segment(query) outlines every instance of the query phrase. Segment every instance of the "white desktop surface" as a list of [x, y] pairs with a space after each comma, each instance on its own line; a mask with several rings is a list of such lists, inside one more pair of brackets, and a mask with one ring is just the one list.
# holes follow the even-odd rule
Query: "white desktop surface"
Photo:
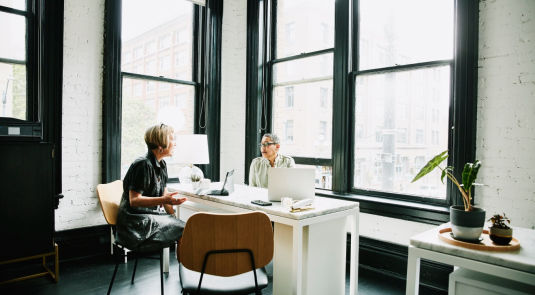
[[[188, 196], [188, 198], [196, 198], [209, 201], [233, 206], [249, 210], [255, 210], [262, 211], [269, 214], [292, 219], [300, 220], [308, 218], [315, 217], [351, 209], [358, 208], [360, 203], [316, 196], [313, 205], [315, 209], [301, 212], [293, 213], [281, 207], [281, 202], [272, 202], [272, 206], [261, 206], [250, 203], [253, 200], [259, 200], [268, 201], [268, 193], [267, 189], [260, 189], [255, 187], [251, 187], [243, 185], [235, 185], [235, 191], [228, 196], [198, 195], [194, 194], [191, 184], [174, 184], [168, 184], [168, 191], [178, 191], [183, 194]], [[222, 183], [218, 182], [216, 183], [211, 183], [210, 190], [221, 189]]]
[[[292, 213], [281, 207], [280, 202], [275, 202], [270, 206], [260, 206], [252, 204], [251, 200], [262, 200], [267, 201], [267, 189], [239, 185], [235, 185], [235, 191], [228, 196], [216, 196], [194, 195], [191, 184], [184, 184], [168, 183], [168, 191], [178, 191], [187, 196], [189, 201], [233, 212], [264, 211], [274, 224], [273, 292], [278, 295], [287, 295], [344, 294], [345, 288], [346, 267], [350, 273], [349, 294], [354, 295], [358, 293], [358, 287], [359, 203], [315, 196], [314, 210]], [[347, 228], [351, 231], [351, 248], [349, 252], [349, 266], [346, 262]], [[212, 183], [210, 189], [221, 189], [223, 183]]]
[[[512, 280], [521, 282], [535, 286], [535, 230], [513, 227], [513, 235], [520, 243], [521, 249], [508, 252], [497, 252], [474, 250], [448, 244], [438, 239], [438, 232], [442, 229], [451, 227], [450, 223], [446, 223], [439, 226], [414, 236], [410, 238], [406, 294], [418, 294], [420, 258], [436, 261]], [[489, 224], [484, 227], [488, 228]]]

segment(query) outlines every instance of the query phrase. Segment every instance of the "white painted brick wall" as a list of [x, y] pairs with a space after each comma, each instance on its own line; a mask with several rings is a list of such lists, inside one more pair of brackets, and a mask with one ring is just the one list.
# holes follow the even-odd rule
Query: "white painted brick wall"
[[103, 50], [104, 18], [104, 0], [90, 1], [65, 0], [63, 91], [63, 152], [62, 156], [63, 188], [64, 197], [55, 213], [56, 230], [61, 230], [84, 227], [106, 223], [101, 211], [96, 192], [96, 185], [101, 181], [102, 114]]
[[235, 169], [234, 178], [234, 182], [238, 184], [244, 184], [244, 166], [245, 158], [244, 154], [245, 142], [245, 118], [246, 96], [246, 37], [247, 29], [246, 25], [247, 17], [247, 1], [243, 0], [224, 0], [224, 9], [222, 35], [222, 58], [221, 115], [222, 119], [221, 126], [221, 180], [224, 179], [226, 171], [231, 169]]
[[531, 0], [480, 1], [479, 58], [477, 128], [477, 157], [483, 164], [479, 179], [480, 182], [489, 185], [476, 191], [475, 202], [486, 210], [488, 216], [500, 212], [505, 212], [512, 220], [512, 225], [535, 229], [535, 17], [535, 1]]
[[[535, 134], [534, 130], [535, 110], [535, 12], [533, 0], [481, 1], [480, 6], [480, 52], [477, 155], [484, 163], [480, 181], [492, 185], [478, 190], [475, 203], [484, 207], [490, 214], [496, 211], [504, 211], [512, 217], [514, 225], [531, 228], [535, 225], [535, 200], [533, 179], [535, 175]], [[56, 213], [56, 230], [104, 223], [94, 188], [100, 180], [101, 120], [102, 47], [103, 1], [84, 3], [72, 0], [67, 0], [65, 5], [64, 91], [63, 176], [65, 197]], [[225, 0], [222, 52], [222, 123], [221, 170], [236, 168], [236, 182], [243, 182], [244, 161], [246, 54], [246, 0]], [[401, 244], [408, 244], [409, 237], [433, 227], [429, 225], [367, 214], [361, 214], [360, 225], [360, 235]], [[72, 111], [86, 109], [76, 114]]]

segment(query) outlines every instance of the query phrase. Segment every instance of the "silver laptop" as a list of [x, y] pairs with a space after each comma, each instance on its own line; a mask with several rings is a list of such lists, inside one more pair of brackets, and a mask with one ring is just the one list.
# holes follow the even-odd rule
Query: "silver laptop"
[[307, 168], [268, 168], [268, 201], [281, 201], [281, 198], [289, 197], [295, 200], [299, 200], [309, 198], [314, 200], [315, 196], [315, 169]]

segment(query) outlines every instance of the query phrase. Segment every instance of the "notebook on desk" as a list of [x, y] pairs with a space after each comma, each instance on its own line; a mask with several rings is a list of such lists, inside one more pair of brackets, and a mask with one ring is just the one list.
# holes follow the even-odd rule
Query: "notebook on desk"
[[227, 172], [227, 173], [221, 190], [209, 190], [200, 188], [195, 191], [196, 196], [197, 195], [216, 195], [227, 196], [234, 192], [234, 186], [233, 177], [234, 169], [231, 170]]
[[281, 198], [291, 198], [294, 200], [300, 200], [308, 198], [314, 200], [315, 196], [315, 169], [305, 168], [268, 168], [268, 201], [281, 201]]

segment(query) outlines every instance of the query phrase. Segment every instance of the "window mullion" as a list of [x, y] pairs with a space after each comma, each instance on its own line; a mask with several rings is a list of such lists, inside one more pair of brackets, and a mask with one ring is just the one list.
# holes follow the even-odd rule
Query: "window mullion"
[[348, 74], [350, 71], [350, 46], [349, 41], [350, 31], [350, 0], [335, 1], [335, 29], [333, 87], [332, 151], [332, 164], [333, 168], [332, 187], [332, 191], [343, 193], [347, 191], [349, 183], [351, 151], [351, 136], [353, 128], [349, 127], [352, 123], [352, 110], [354, 109], [353, 98], [349, 96], [349, 91]]

